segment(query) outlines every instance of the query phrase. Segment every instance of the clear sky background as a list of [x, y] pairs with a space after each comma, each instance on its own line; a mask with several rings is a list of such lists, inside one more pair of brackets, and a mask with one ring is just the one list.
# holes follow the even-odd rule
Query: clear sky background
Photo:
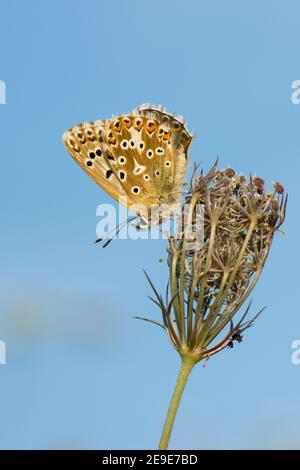
[[290, 197], [286, 224], [287, 237], [278, 232], [267, 264], [253, 297], [252, 313], [267, 304], [267, 311], [246, 334], [243, 343], [212, 358], [204, 368], [198, 365], [193, 372], [185, 392], [171, 441], [170, 448], [218, 449], [265, 448], [300, 448], [300, 366], [293, 365], [291, 343], [300, 337], [299, 286], [299, 199], [300, 105], [291, 104], [292, 82], [300, 78], [300, 1], [176, 0], [96, 0], [65, 0], [53, 2], [0, 0], [0, 77], [7, 85], [7, 103], [0, 106], [1, 199], [1, 271], [0, 338], [7, 343], [7, 365], [0, 365], [0, 448], [5, 449], [97, 448], [102, 449], [156, 448], [180, 361], [161, 329], [133, 319], [132, 315], [144, 315], [158, 320], [160, 314], [146, 297], [150, 291], [141, 269], [145, 268], [159, 288], [164, 291], [167, 280], [167, 268], [157, 261], [165, 254], [165, 241], [117, 240], [106, 250], [94, 245], [97, 204], [112, 201], [69, 157], [61, 142], [62, 132], [80, 121], [90, 121], [129, 111], [142, 102], [162, 103], [169, 109], [186, 117], [189, 129], [197, 134], [190, 151], [191, 161], [200, 162], [207, 170], [219, 154], [221, 167], [232, 166], [238, 171], [258, 174], [270, 182], [278, 180], [287, 188]]

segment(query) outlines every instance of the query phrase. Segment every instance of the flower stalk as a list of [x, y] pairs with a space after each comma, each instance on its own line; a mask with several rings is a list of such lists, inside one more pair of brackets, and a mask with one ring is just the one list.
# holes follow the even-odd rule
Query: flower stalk
[[187, 355], [187, 356], [182, 357], [182, 361], [175, 388], [172, 396], [167, 415], [164, 425], [161, 437], [159, 444], [159, 450], [167, 450], [172, 430], [176, 415], [181, 399], [186, 383], [191, 372], [196, 362], [192, 356]]

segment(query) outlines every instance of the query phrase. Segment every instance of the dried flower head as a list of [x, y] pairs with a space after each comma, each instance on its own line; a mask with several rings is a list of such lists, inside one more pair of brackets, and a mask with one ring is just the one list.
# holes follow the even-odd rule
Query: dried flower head
[[[206, 359], [228, 346], [232, 347], [235, 341], [242, 341], [242, 331], [250, 327], [261, 311], [251, 320], [246, 320], [250, 305], [235, 326], [232, 319], [249, 297], [261, 273], [269, 253], [274, 235], [284, 221], [287, 200], [281, 183], [274, 183], [274, 191], [267, 191], [265, 181], [257, 176], [248, 178], [237, 174], [233, 169], [217, 170], [216, 163], [208, 173], [197, 176], [197, 167], [194, 172], [184, 207], [189, 212], [181, 237], [170, 236], [168, 246], [169, 285], [164, 302], [149, 279], [157, 299], [152, 299], [161, 309], [164, 327], [172, 344], [182, 357], [191, 356], [194, 362]], [[194, 243], [194, 238], [200, 229], [197, 217], [199, 205], [202, 209], [202, 243]], [[218, 339], [220, 334], [228, 324], [229, 330], [222, 339]]]

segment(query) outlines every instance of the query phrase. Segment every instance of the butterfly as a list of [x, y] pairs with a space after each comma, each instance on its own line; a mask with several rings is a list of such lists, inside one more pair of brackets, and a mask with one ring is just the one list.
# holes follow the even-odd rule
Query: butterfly
[[134, 109], [131, 113], [108, 119], [82, 123], [71, 128], [63, 134], [63, 142], [69, 153], [85, 172], [104, 190], [116, 200], [143, 218], [145, 225], [151, 224], [151, 208], [155, 206], [160, 208], [164, 207], [165, 213], [180, 200], [182, 180], [186, 173], [188, 160], [187, 154], [188, 148], [192, 140], [192, 134], [187, 130], [183, 118], [169, 114], [162, 106], [154, 107], [149, 104], [144, 104]]

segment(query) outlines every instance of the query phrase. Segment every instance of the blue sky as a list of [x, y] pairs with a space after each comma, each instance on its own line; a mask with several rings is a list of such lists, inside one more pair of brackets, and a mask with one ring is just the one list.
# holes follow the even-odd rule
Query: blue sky
[[161, 330], [133, 319], [133, 314], [159, 318], [159, 313], [146, 297], [150, 290], [141, 271], [146, 268], [158, 287], [165, 289], [167, 269], [158, 262], [165, 252], [165, 241], [117, 240], [106, 250], [94, 245], [97, 204], [111, 201], [70, 159], [61, 142], [61, 133], [78, 122], [99, 119], [130, 110], [142, 102], [162, 103], [169, 110], [183, 115], [196, 136], [190, 151], [191, 162], [200, 162], [207, 171], [218, 155], [222, 167], [229, 165], [247, 174], [254, 172], [270, 182], [278, 179], [286, 188], [290, 197], [286, 227], [287, 237], [278, 232], [269, 260], [253, 296], [253, 313], [265, 304], [269, 308], [247, 335], [244, 342], [210, 360], [206, 367], [196, 367], [187, 386], [170, 444], [170, 448], [300, 448], [298, 424], [300, 419], [300, 367], [291, 363], [291, 342], [300, 338], [300, 319], [298, 303], [299, 155], [300, 105], [291, 104], [292, 82], [300, 78], [299, 1], [251, 1], [153, 0], [77, 1], [48, 2], [7, 0], [1, 2], [0, 55], [0, 79], [5, 81], [7, 90], [6, 105], [0, 105], [0, 151], [2, 159], [1, 209], [1, 277], [0, 338], [7, 344], [7, 365], [0, 365], [0, 447], [4, 449], [101, 448], [156, 448], [180, 361]]

